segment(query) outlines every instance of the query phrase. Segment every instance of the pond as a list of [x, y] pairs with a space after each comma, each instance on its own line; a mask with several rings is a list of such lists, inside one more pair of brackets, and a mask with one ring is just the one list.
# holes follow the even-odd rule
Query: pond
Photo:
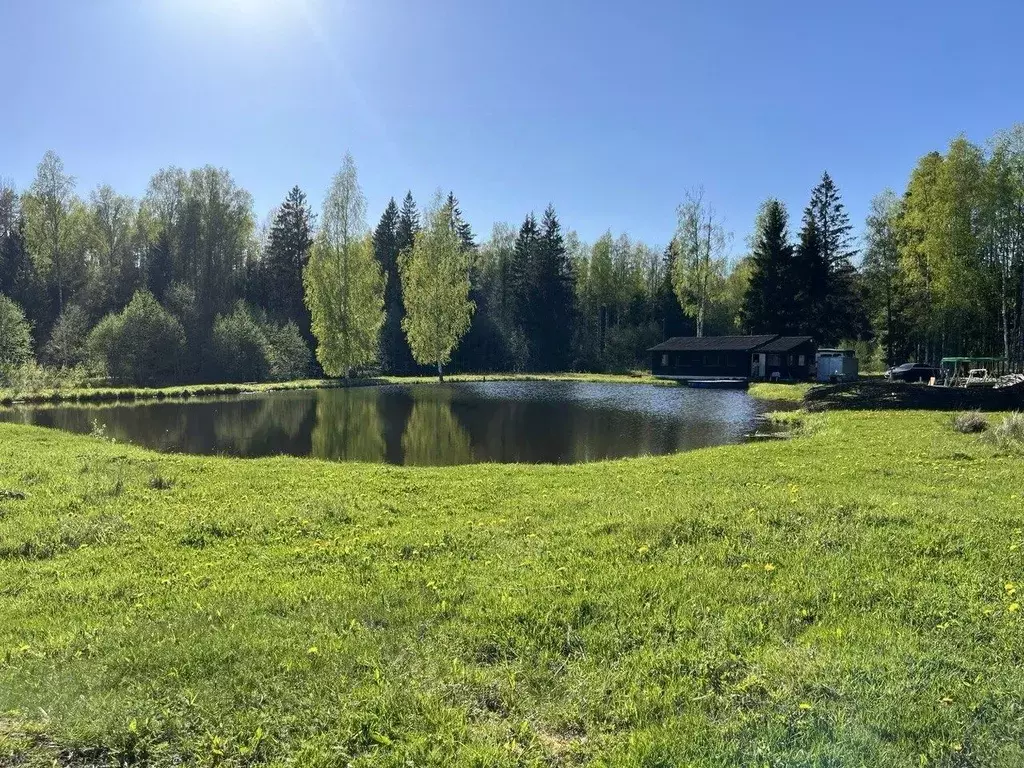
[[742, 391], [694, 390], [685, 387], [571, 382], [482, 382], [468, 383], [374, 386], [265, 393], [221, 398], [139, 404], [38, 406], [0, 410], [0, 419], [85, 433], [101, 428], [108, 437], [161, 451], [246, 457], [286, 455], [410, 465], [449, 465], [481, 462], [574, 463], [633, 456], [666, 454], [708, 446], [739, 442], [755, 429], [758, 415], [779, 405], [756, 400]]

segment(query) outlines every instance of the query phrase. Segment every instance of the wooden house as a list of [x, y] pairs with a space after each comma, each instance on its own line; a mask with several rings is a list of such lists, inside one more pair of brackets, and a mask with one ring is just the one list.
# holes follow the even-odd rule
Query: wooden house
[[805, 336], [753, 335], [748, 336], [694, 337], [674, 337], [648, 350], [651, 355], [652, 372], [655, 376], [682, 380], [724, 378], [766, 380], [805, 380], [813, 377], [816, 348], [813, 338]]

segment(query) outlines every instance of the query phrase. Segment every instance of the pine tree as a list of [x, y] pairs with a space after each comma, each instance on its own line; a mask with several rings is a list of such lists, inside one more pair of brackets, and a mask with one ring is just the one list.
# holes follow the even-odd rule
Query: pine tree
[[308, 342], [312, 340], [309, 310], [305, 307], [302, 275], [313, 243], [312, 216], [306, 201], [306, 196], [299, 187], [294, 186], [274, 216], [269, 235], [265, 263], [267, 299], [266, 309], [278, 323], [294, 322]]
[[[400, 228], [403, 224], [402, 215], [393, 197], [385, 210], [374, 232], [374, 251], [385, 277], [385, 321], [381, 331], [381, 364], [383, 372], [400, 374], [411, 373], [412, 359], [401, 323], [405, 313], [403, 304], [401, 283], [398, 266], [400, 250], [399, 245]], [[412, 215], [404, 221], [411, 231]], [[411, 196], [407, 196], [407, 203], [411, 203]]]
[[742, 322], [749, 333], [785, 334], [794, 332], [793, 321], [796, 314], [795, 300], [792, 286], [793, 248], [789, 242], [788, 229], [788, 217], [784, 206], [777, 200], [772, 199], [766, 202], [759, 216], [759, 231], [756, 235], [751, 259], [752, 265], [751, 275], [741, 312]]

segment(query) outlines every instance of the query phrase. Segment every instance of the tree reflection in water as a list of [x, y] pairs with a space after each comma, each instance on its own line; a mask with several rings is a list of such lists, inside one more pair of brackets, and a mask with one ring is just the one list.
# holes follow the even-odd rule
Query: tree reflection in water
[[[312, 434], [312, 455], [318, 458], [355, 461], [382, 462], [385, 456], [385, 443], [380, 410], [378, 404], [380, 389], [376, 387], [359, 387], [346, 390], [323, 390], [317, 393], [316, 404], [316, 422]], [[344, 397], [330, 396], [339, 392], [344, 392]]]
[[469, 434], [459, 423], [452, 410], [452, 396], [450, 387], [420, 388], [416, 393], [402, 438], [402, 444], [404, 463], [414, 465], [441, 465], [473, 463], [473, 453]]
[[754, 428], [758, 413], [779, 408], [779, 404], [754, 400], [742, 392], [574, 382], [489, 382], [470, 384], [389, 385], [270, 393], [239, 397], [145, 404], [65, 405], [0, 410], [0, 419], [90, 433], [94, 421], [105, 426], [106, 436], [164, 451], [245, 456], [290, 455], [399, 464], [444, 465], [481, 462], [566, 463], [671, 452], [738, 441]]

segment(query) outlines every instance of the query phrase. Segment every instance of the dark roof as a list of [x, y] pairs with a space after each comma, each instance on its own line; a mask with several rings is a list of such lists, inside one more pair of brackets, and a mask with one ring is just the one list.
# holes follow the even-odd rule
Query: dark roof
[[756, 349], [758, 352], [775, 353], [783, 353], [788, 352], [806, 343], [813, 343], [813, 338], [809, 336], [781, 336]]
[[756, 336], [673, 337], [649, 349], [648, 352], [676, 351], [750, 351], [775, 339], [776, 335], [754, 335]]

